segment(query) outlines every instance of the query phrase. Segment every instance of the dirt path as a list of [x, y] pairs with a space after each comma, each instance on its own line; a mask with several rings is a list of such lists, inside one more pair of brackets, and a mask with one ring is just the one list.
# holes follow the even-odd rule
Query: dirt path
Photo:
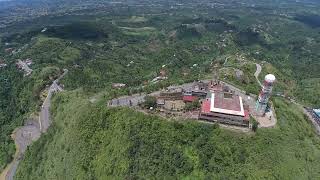
[[[314, 126], [318, 135], [320, 135], [320, 126], [314, 119], [306, 109], [300, 104], [294, 101], [290, 101], [293, 103], [298, 106], [301, 111], [305, 114]], [[261, 74], [262, 69], [261, 65], [256, 63], [256, 72], [254, 74], [255, 77], [260, 86], [262, 87], [262, 85], [258, 77], [259, 77], [260, 72]], [[274, 125], [272, 125], [272, 127], [275, 126], [276, 122], [276, 118], [275, 117]], [[272, 107], [273, 111], [274, 113], [274, 110]]]
[[231, 56], [227, 56], [229, 57], [226, 57], [224, 62], [223, 65], [223, 66], [227, 66], [226, 65], [228, 61], [230, 57], [231, 59]]
[[58, 81], [69, 71], [65, 70], [64, 71], [64, 72], [57, 80], [53, 81], [53, 82], [48, 91], [48, 94], [42, 106], [38, 121], [34, 120], [29, 121], [23, 126], [17, 129], [13, 132], [12, 138], [14, 139], [16, 147], [16, 153], [12, 162], [7, 166], [5, 170], [1, 173], [0, 180], [13, 180], [15, 174], [18, 167], [18, 165], [21, 159], [22, 159], [27, 148], [30, 145], [35, 141], [39, 139], [42, 133], [46, 132], [49, 127], [51, 123], [49, 114], [50, 115], [49, 111], [50, 107], [52, 94], [55, 92], [58, 92], [64, 90], [58, 85]]
[[41, 134], [38, 122], [36, 121], [30, 121], [26, 123], [26, 125], [16, 130], [16, 131], [13, 136], [13, 138], [15, 141], [16, 148], [17, 150], [13, 162], [8, 166], [5, 177], [4, 179], [11, 180], [12, 180], [17, 169], [19, 163], [28, 147], [32, 142], [38, 140]]
[[261, 65], [256, 63], [256, 73], [255, 71], [254, 75], [259, 85], [262, 87], [262, 83], [260, 82], [259, 78], [258, 78], [262, 70], [262, 69]]

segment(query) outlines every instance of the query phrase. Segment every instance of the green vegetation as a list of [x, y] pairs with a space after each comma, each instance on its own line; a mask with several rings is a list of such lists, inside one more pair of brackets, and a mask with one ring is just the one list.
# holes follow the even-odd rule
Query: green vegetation
[[259, 122], [255, 120], [251, 115], [250, 118], [250, 122], [252, 125], [252, 130], [255, 132], [258, 130]]
[[[295, 95], [300, 99], [306, 104], [320, 104], [320, 98], [317, 97], [320, 97], [320, 90], [319, 92], [320, 86], [320, 78], [315, 78], [313, 79], [306, 79], [300, 82], [298, 87], [295, 92]], [[319, 90], [314, 90], [317, 89]]]
[[200, 100], [196, 100], [190, 103], [186, 103], [186, 105], [184, 109], [188, 111], [197, 109], [201, 107], [201, 105], [199, 101]]
[[313, 129], [301, 112], [297, 111], [297, 107], [281, 99], [275, 99], [274, 103], [276, 108], [279, 125], [276, 129], [261, 129], [255, 134], [249, 135], [221, 129], [216, 125], [194, 122], [170, 122], [156, 116], [145, 115], [129, 109], [107, 109], [104, 104], [91, 104], [81, 92], [77, 91], [62, 94], [55, 97], [52, 109], [54, 122], [53, 128], [29, 149], [20, 167], [16, 179], [85, 179], [142, 178], [151, 179], [155, 177], [160, 178], [204, 179], [208, 178], [247, 179], [261, 179], [265, 178], [278, 179], [316, 179], [320, 178], [319, 167], [320, 151], [319, 140], [316, 136]]
[[[240, 134], [223, 130], [215, 126], [190, 122], [182, 123], [168, 122], [158, 117], [148, 116], [126, 109], [106, 109], [105, 104], [106, 100], [122, 95], [158, 90], [173, 84], [180, 84], [211, 77], [215, 63], [219, 65], [220, 79], [230, 83], [250, 93], [257, 94], [259, 87], [253, 75], [256, 69], [255, 63], [261, 64], [263, 68], [259, 77], [260, 81], [268, 73], [276, 74], [277, 82], [273, 92], [293, 97], [305, 106], [320, 107], [319, 66], [320, 68], [319, 4], [306, 2], [307, 7], [295, 2], [283, 0], [279, 9], [279, 1], [262, 0], [254, 2], [255, 6], [249, 1], [222, 1], [225, 5], [217, 7], [206, 1], [200, 3], [185, 1], [179, 5], [169, 2], [148, 2], [146, 6], [135, 6], [131, 4], [106, 4], [100, 0], [99, 5], [80, 10], [73, 9], [73, 3], [62, 3], [52, 9], [65, 8], [61, 11], [21, 22], [6, 23], [7, 27], [0, 29], [0, 59], [9, 65], [0, 69], [0, 171], [11, 160], [14, 153], [14, 145], [10, 135], [15, 128], [23, 124], [30, 114], [39, 110], [40, 102], [39, 93], [66, 68], [69, 72], [60, 82], [64, 85], [67, 92], [56, 97], [53, 109], [54, 125], [52, 129], [29, 149], [19, 169], [17, 179], [107, 179], [117, 176], [121, 178], [140, 178], [151, 179], [155, 177], [169, 179], [173, 176], [188, 179], [204, 178], [229, 179], [319, 179], [319, 138], [316, 138], [311, 127], [296, 107], [283, 100], [275, 98], [274, 102], [279, 120], [277, 129], [259, 129], [255, 135]], [[34, 62], [31, 67], [34, 71], [30, 77], [24, 77], [15, 66], [17, 59], [31, 58]], [[94, 94], [103, 94], [102, 105], [89, 104], [85, 99]], [[160, 71], [165, 72], [168, 79], [154, 84], [149, 81], [160, 75]], [[111, 89], [111, 83], [124, 83], [128, 86], [120, 90]], [[155, 101], [151, 99], [147, 106], [154, 105]], [[193, 108], [199, 104], [191, 104], [189, 108]], [[48, 29], [44, 32], [40, 32], [44, 27]]]
[[132, 16], [132, 17], [124, 21], [132, 23], [139, 23], [146, 22], [149, 20], [147, 18], [143, 17], [136, 16]]
[[[220, 69], [220, 75], [221, 79], [226, 79], [226, 81], [238, 87], [240, 87], [248, 93], [257, 94], [259, 93], [260, 88], [254, 76], [252, 75], [255, 73], [256, 69], [256, 65], [254, 63], [248, 62], [250, 63], [244, 63], [240, 65], [236, 64], [237, 65], [230, 65], [229, 67]], [[239, 77], [236, 76], [236, 71], [241, 71], [243, 74]], [[263, 77], [265, 76], [260, 76]]]
[[157, 30], [153, 27], [148, 27], [134, 28], [124, 27], [120, 27], [120, 29], [122, 29], [124, 33], [125, 34], [127, 35], [140, 36], [138, 35], [143, 36], [149, 36], [153, 34]]
[[145, 103], [144, 101], [141, 105], [145, 108], [156, 108], [157, 106], [157, 101], [156, 97], [152, 96], [146, 96], [145, 99]]
[[23, 121], [27, 119], [31, 112], [38, 110], [38, 106], [40, 102], [40, 93], [45, 87], [50, 82], [60, 74], [60, 70], [56, 67], [48, 67], [36, 72], [32, 76], [28, 78], [24, 78], [22, 72], [18, 72], [14, 64], [8, 64], [10, 66], [0, 72], [0, 124], [1, 128], [0, 139], [1, 144], [0, 149], [0, 170], [4, 168], [7, 163], [11, 162], [15, 149], [13, 141], [10, 136], [15, 128], [19, 126], [23, 125]]

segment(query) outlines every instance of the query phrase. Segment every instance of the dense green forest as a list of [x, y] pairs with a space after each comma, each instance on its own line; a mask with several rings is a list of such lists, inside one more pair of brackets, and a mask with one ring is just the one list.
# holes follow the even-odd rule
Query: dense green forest
[[[94, 9], [38, 17], [12, 24], [0, 30], [0, 61], [9, 65], [0, 69], [0, 171], [12, 160], [15, 149], [13, 141], [10, 136], [14, 129], [24, 123], [32, 113], [37, 112], [41, 105], [40, 93], [65, 69], [69, 69], [68, 73], [61, 81], [67, 93], [57, 96], [52, 109], [54, 125], [40, 140], [30, 147], [25, 158], [22, 162], [17, 178], [24, 179], [69, 179], [73, 177], [80, 179], [102, 179], [118, 176], [124, 178], [150, 178], [156, 176], [167, 178], [174, 176], [178, 178], [214, 177], [221, 179], [262, 179], [270, 176], [276, 179], [317, 179], [319, 175], [319, 140], [315, 136], [311, 126], [296, 108], [283, 99], [274, 98], [279, 120], [277, 128], [271, 130], [259, 129], [257, 134], [246, 135], [227, 131], [215, 125], [207, 125], [194, 122], [178, 123], [152, 116], [147, 116], [128, 109], [106, 109], [105, 104], [109, 98], [145, 91], [149, 92], [174, 84], [179, 84], [212, 77], [214, 65], [218, 65], [220, 79], [228, 82], [250, 93], [257, 94], [259, 87], [253, 75], [256, 69], [255, 62], [263, 66], [260, 80], [268, 73], [276, 74], [277, 82], [273, 92], [287, 95], [305, 106], [320, 107], [320, 75], [319, 71], [320, 63], [319, 8], [311, 6], [298, 6], [294, 3], [284, 4], [279, 8], [264, 2], [254, 7], [233, 2], [226, 6], [191, 3], [183, 5], [172, 5], [167, 2], [160, 6], [131, 6], [122, 4]], [[18, 59], [33, 59], [31, 76], [25, 77], [15, 64]], [[165, 71], [169, 79], [155, 84], [149, 82], [159, 74], [160, 70]], [[103, 94], [99, 98], [101, 104], [89, 104], [87, 98]], [[120, 91], [111, 88], [112, 83], [124, 83], [128, 86]], [[241, 78], [236, 76], [236, 71], [243, 71]], [[10, 47], [16, 52], [11, 54]]]
[[53, 113], [54, 125], [46, 135], [33, 145], [27, 153], [15, 179], [108, 179], [116, 177], [123, 179], [152, 179], [156, 177], [160, 179], [176, 178], [183, 179], [265, 179], [320, 179], [320, 140], [316, 135], [311, 124], [294, 105], [282, 99], [274, 99], [279, 125], [274, 129], [259, 129], [256, 134], [243, 134], [222, 129], [217, 125], [195, 122], [188, 122], [168, 121], [157, 116], [147, 115], [128, 109], [108, 109], [103, 103], [93, 104], [88, 101], [88, 97], [83, 95], [82, 91], [74, 91], [57, 95], [54, 99]]

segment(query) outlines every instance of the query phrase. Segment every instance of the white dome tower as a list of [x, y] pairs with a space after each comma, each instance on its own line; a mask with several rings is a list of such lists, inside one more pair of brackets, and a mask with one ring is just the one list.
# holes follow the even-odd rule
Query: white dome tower
[[267, 105], [268, 102], [272, 92], [273, 85], [276, 80], [275, 76], [273, 74], [269, 74], [265, 76], [265, 80], [264, 81], [263, 86], [259, 94], [259, 96], [256, 105], [256, 110], [259, 115], [263, 116], [265, 113]]

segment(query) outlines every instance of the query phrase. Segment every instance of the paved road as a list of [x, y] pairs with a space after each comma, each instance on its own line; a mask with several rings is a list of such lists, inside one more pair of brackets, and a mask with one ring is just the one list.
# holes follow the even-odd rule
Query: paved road
[[30, 145], [35, 141], [39, 139], [41, 135], [41, 133], [46, 132], [49, 127], [51, 123], [50, 119], [50, 115], [49, 111], [50, 107], [52, 94], [55, 92], [58, 92], [64, 90], [58, 85], [58, 81], [68, 72], [65, 68], [64, 72], [57, 80], [53, 81], [53, 82], [49, 89], [48, 94], [42, 106], [38, 122], [34, 121], [30, 121], [26, 123], [23, 127], [18, 128], [14, 133], [14, 138], [17, 150], [15, 157], [11, 164], [9, 165], [8, 170], [5, 176], [5, 180], [13, 180], [13, 178], [16, 172], [19, 163], [21, 159], [22, 159], [27, 148]]
[[317, 134], [320, 135], [320, 126], [312, 116], [310, 113], [310, 112], [307, 111], [304, 107], [299, 104], [295, 103], [296, 104], [300, 107], [298, 108], [301, 108], [306, 116], [308, 117], [311, 122], [315, 127], [316, 131]]
[[110, 101], [109, 102], [109, 106], [136, 106], [140, 103], [143, 102], [146, 95], [145, 93], [141, 94], [137, 94], [130, 96], [126, 96], [120, 97], [116, 99], [114, 99]]
[[50, 112], [51, 98], [53, 93], [63, 91], [63, 90], [58, 84], [59, 80], [65, 76], [67, 74], [68, 70], [64, 69], [64, 72], [57, 80], [53, 81], [53, 82], [48, 91], [48, 94], [41, 108], [41, 111], [39, 116], [39, 120], [40, 128], [41, 132], [46, 132], [49, 127], [51, 124], [50, 116]]
[[226, 64], [229, 59], [230, 57], [231, 59], [231, 56], [227, 56], [229, 57], [226, 57], [224, 62], [223, 65], [224, 66], [226, 66]]
[[41, 132], [46, 132], [49, 127], [51, 123], [50, 116], [50, 112], [51, 98], [53, 93], [58, 92], [63, 90], [57, 83], [57, 81], [54, 81], [52, 85], [50, 87], [48, 91], [48, 94], [41, 108], [41, 111], [39, 116], [39, 120], [40, 128]]
[[[318, 135], [320, 135], [320, 125], [317, 123], [315, 121], [308, 111], [300, 104], [294, 101], [290, 101], [299, 107], [301, 111], [305, 114], [314, 126]], [[262, 85], [258, 77], [259, 77], [259, 73], [260, 74], [262, 69], [261, 65], [256, 63], [256, 72], [254, 73], [254, 77], [255, 76], [257, 81], [262, 88]]]

